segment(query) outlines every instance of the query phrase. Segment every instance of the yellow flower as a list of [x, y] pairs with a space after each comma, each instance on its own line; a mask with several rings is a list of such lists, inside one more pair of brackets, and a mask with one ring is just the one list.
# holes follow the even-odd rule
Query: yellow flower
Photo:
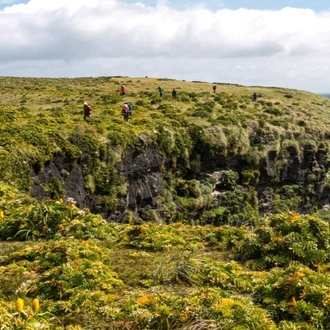
[[295, 214], [290, 215], [288, 221], [289, 219], [289, 222], [293, 223], [299, 219], [300, 218], [299, 214], [293, 213]]
[[151, 301], [150, 297], [146, 295], [141, 294], [137, 300], [137, 304], [141, 306], [148, 305]]
[[297, 305], [297, 302], [295, 298], [296, 297], [292, 297], [291, 305], [294, 307], [298, 306]]
[[4, 218], [4, 214], [3, 210], [0, 210], [0, 218]]
[[233, 299], [229, 298], [222, 298], [219, 303], [221, 305], [225, 305], [230, 306], [236, 303], [235, 302]]
[[283, 238], [279, 236], [277, 236], [273, 238], [273, 242], [276, 243], [282, 243], [283, 242]]
[[145, 225], [141, 225], [139, 228], [140, 233], [141, 233], [145, 232], [148, 228], [149, 227]]
[[305, 274], [301, 272], [297, 271], [299, 272], [294, 273], [293, 276], [294, 277], [299, 279], [305, 276]]
[[16, 311], [20, 313], [21, 312], [22, 312], [24, 307], [24, 303], [23, 299], [19, 298], [16, 300]]
[[59, 231], [63, 231], [65, 229], [63, 224], [59, 224], [57, 227], [58, 232]]
[[32, 302], [32, 309], [34, 313], [37, 313], [39, 309], [39, 301], [36, 297]]

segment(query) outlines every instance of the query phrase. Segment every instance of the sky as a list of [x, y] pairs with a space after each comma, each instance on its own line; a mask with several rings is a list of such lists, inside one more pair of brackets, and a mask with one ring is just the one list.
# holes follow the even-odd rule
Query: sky
[[266, 86], [290, 88], [330, 94], [330, 1], [306, 0], [287, 1], [275, 0], [88, 0], [0, 0], [0, 76], [35, 77], [83, 77], [116, 76], [165, 78], [192, 81], [230, 83], [248, 86]]

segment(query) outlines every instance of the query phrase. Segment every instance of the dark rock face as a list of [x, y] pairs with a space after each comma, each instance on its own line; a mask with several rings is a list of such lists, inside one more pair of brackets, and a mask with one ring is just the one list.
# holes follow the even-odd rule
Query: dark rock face
[[281, 192], [281, 187], [292, 186], [297, 186], [294, 190], [294, 194], [299, 195], [302, 200], [296, 212], [309, 213], [315, 211], [316, 208], [320, 208], [329, 203], [329, 186], [326, 182], [326, 173], [329, 167], [327, 159], [323, 153], [314, 154], [313, 152], [306, 150], [299, 156], [294, 149], [289, 149], [289, 154], [287, 158], [281, 161], [284, 163], [276, 170], [275, 168], [278, 161], [275, 157], [270, 157], [272, 160], [264, 164], [267, 170], [267, 176], [264, 170], [260, 181], [261, 185], [257, 188], [259, 192], [258, 196], [259, 200], [259, 211], [262, 213], [268, 213], [272, 212], [272, 205], [274, 193], [274, 189], [280, 192], [282, 200], [288, 199], [287, 194]]
[[[121, 222], [129, 222], [129, 213], [132, 217], [149, 220], [151, 213], [160, 218], [175, 219], [172, 214], [168, 215], [169, 209], [172, 213], [180, 212], [184, 209], [174, 195], [170, 209], [162, 206], [163, 200], [160, 196], [163, 188], [170, 188], [171, 183], [167, 176], [167, 172], [171, 171], [171, 163], [164, 159], [154, 146], [148, 146], [140, 150], [133, 147], [128, 147], [121, 161], [114, 166], [117, 176], [126, 184], [126, 190], [118, 196], [115, 210], [110, 209], [106, 206], [99, 207], [100, 194], [88, 192], [85, 187], [84, 168], [79, 159], [73, 162], [67, 160], [61, 156], [54, 156], [53, 161], [45, 165], [42, 171], [37, 169], [33, 170], [34, 183], [30, 194], [38, 200], [42, 200], [46, 198], [57, 198], [56, 190], [67, 198], [72, 198], [76, 201], [79, 208], [88, 207], [93, 213], [98, 213], [110, 221]], [[260, 174], [252, 189], [257, 197], [257, 208], [260, 214], [274, 212], [275, 195], [284, 201], [299, 195], [300, 201], [296, 211], [303, 213], [311, 212], [330, 203], [330, 187], [326, 180], [326, 175], [329, 165], [326, 154], [322, 152], [313, 153], [308, 150], [298, 154], [294, 148], [289, 148], [286, 159], [280, 159], [277, 151], [270, 151], [258, 168], [250, 168]], [[211, 176], [214, 183], [212, 197], [214, 201], [214, 207], [227, 207], [231, 200], [230, 192], [242, 194], [241, 202], [245, 200], [244, 194], [252, 188], [242, 185], [241, 171], [247, 167], [246, 161], [243, 165], [238, 159], [232, 159], [227, 162], [222, 159], [220, 168], [216, 160], [201, 165], [205, 169], [204, 178], [199, 174], [192, 179], [203, 180]], [[244, 209], [244, 204], [237, 206]], [[210, 164], [217, 165], [213, 168]], [[183, 169], [180, 173], [185, 173]]]
[[44, 170], [39, 172], [35, 173], [34, 183], [31, 190], [31, 196], [38, 200], [42, 200], [46, 198], [57, 198], [53, 191], [49, 191], [45, 187], [53, 182], [57, 182], [62, 185], [65, 192], [65, 198], [73, 198], [77, 202], [77, 206], [85, 206], [88, 199], [84, 187], [84, 180], [82, 168], [78, 162], [72, 165], [62, 157], [57, 156], [51, 163], [45, 165]]
[[161, 190], [163, 183], [163, 175], [161, 171], [162, 162], [162, 158], [155, 148], [149, 147], [142, 151], [129, 147], [126, 152], [122, 161], [116, 166], [117, 174], [124, 179], [127, 184], [127, 191], [125, 196], [119, 199], [116, 212], [110, 212], [105, 208], [100, 209], [97, 205], [99, 196], [87, 193], [85, 187], [84, 180], [83, 167], [78, 161], [73, 164], [59, 156], [55, 157], [53, 161], [45, 166], [42, 171], [34, 170], [34, 181], [30, 195], [40, 201], [46, 198], [51, 198], [53, 199], [57, 197], [53, 189], [48, 189], [56, 183], [64, 189], [65, 199], [72, 198], [76, 201], [76, 205], [81, 208], [88, 207], [93, 212], [101, 213], [103, 217], [107, 218], [112, 221], [121, 222], [126, 221], [127, 217], [124, 211], [141, 212], [146, 208], [157, 208], [155, 200]]
[[118, 175], [124, 178], [127, 183], [127, 195], [119, 200], [119, 212], [117, 212], [117, 217], [110, 216], [110, 219], [118, 221], [118, 216], [121, 221], [125, 221], [125, 216], [122, 216], [126, 210], [132, 211], [137, 213], [141, 212], [146, 208], [157, 208], [157, 205], [155, 201], [161, 190], [163, 183], [163, 175], [161, 169], [163, 159], [156, 149], [149, 147], [142, 151], [137, 151], [136, 149], [129, 147], [126, 152], [123, 161], [116, 166]]

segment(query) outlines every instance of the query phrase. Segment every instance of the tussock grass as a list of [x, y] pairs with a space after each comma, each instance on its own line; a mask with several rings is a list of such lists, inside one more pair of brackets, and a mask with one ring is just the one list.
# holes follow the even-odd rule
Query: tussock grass
[[[210, 83], [151, 78], [105, 77], [64, 79], [0, 77], [0, 238], [0, 329], [32, 329], [37, 322], [45, 329], [230, 329], [326, 328], [329, 323], [329, 226], [319, 218], [299, 215], [293, 212], [304, 200], [298, 195], [302, 188], [308, 192], [317, 182], [316, 173], [309, 173], [307, 186], [293, 185], [279, 186], [281, 167], [289, 161], [305, 154], [316, 154], [323, 159], [329, 158], [330, 116], [330, 100], [308, 92], [281, 88], [216, 83], [218, 92], [214, 94]], [[101, 217], [62, 200], [63, 188], [55, 179], [44, 186], [53, 193], [53, 199], [39, 203], [28, 195], [33, 179], [30, 172], [44, 169], [56, 157], [64, 157], [70, 162], [81, 161], [86, 192], [100, 194], [100, 205], [115, 212], [118, 199], [127, 195], [127, 182], [115, 174], [114, 166], [120, 162], [129, 146], [141, 151], [152, 145], [172, 167], [165, 177], [168, 183], [155, 199], [161, 209], [147, 209], [140, 212], [127, 211], [128, 224], [109, 224]], [[272, 210], [291, 212], [259, 218], [257, 193], [254, 189], [261, 179], [261, 171], [268, 172], [273, 184], [268, 193], [273, 193]], [[120, 112], [123, 102], [132, 102], [134, 115], [125, 124]], [[23, 315], [14, 310], [14, 301], [21, 294], [27, 306]], [[32, 314], [30, 302], [39, 296], [44, 314]], [[89, 121], [83, 121], [82, 105], [86, 101], [92, 105], [93, 111]], [[124, 99], [119, 94], [120, 84], [127, 85], [128, 93]], [[166, 90], [162, 99], [156, 91], [160, 84]], [[171, 94], [173, 88], [177, 88], [178, 98], [173, 100]], [[260, 95], [256, 103], [252, 101], [253, 91]], [[327, 221], [329, 212], [324, 210], [320, 215]], [[220, 187], [217, 194], [211, 194], [215, 185]], [[209, 176], [204, 174], [210, 167], [213, 171]], [[239, 160], [245, 167], [239, 168]]]

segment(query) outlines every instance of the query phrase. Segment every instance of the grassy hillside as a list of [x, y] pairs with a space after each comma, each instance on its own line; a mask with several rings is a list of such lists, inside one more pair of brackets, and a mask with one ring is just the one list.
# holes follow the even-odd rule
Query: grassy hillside
[[[28, 193], [35, 182], [34, 175], [48, 169], [47, 165], [61, 156], [68, 166], [78, 160], [82, 167], [85, 193], [94, 196], [93, 212], [103, 208], [112, 213], [127, 193], [127, 183], [117, 176], [116, 164], [124, 158], [128, 145], [141, 152], [151, 146], [163, 157], [162, 171], [168, 174], [167, 186], [163, 188], [161, 199], [166, 208], [162, 213], [168, 215], [168, 219], [177, 218], [181, 220], [196, 215], [196, 209], [202, 218], [206, 207], [198, 207], [198, 198], [207, 202], [212, 183], [204, 179], [197, 191], [193, 186], [201, 173], [232, 169], [239, 177], [237, 184], [242, 188], [240, 192], [248, 202], [250, 208], [255, 209], [254, 194], [260, 195], [262, 191], [247, 193], [242, 191], [261, 181], [259, 189], [270, 183], [274, 186], [272, 207], [276, 212], [287, 210], [277, 196], [284, 195], [289, 200], [292, 194], [277, 190], [276, 184], [290, 185], [289, 191], [296, 191], [301, 181], [300, 175], [305, 175], [303, 186], [299, 191], [300, 200], [291, 200], [289, 210], [313, 209], [328, 202], [322, 196], [321, 201], [313, 200], [310, 191], [314, 192], [316, 181], [322, 181], [322, 191], [327, 191], [328, 185], [324, 170], [321, 180], [315, 172], [298, 174], [294, 180], [283, 179], [283, 172], [298, 172], [296, 157], [304, 168], [315, 156], [326, 172], [329, 166], [329, 98], [302, 91], [279, 88], [251, 87], [223, 84], [216, 84], [218, 90], [213, 94], [213, 84], [162, 79], [113, 77], [59, 79], [1, 77], [0, 82], [1, 89], [0, 108], [1, 131], [0, 140], [0, 179], [5, 184], [14, 185], [19, 191]], [[68, 197], [60, 178], [54, 178], [40, 184], [46, 195], [56, 198]], [[194, 190], [195, 200], [186, 192], [174, 199], [172, 204], [190, 205], [187, 212], [181, 212], [179, 208], [174, 209], [166, 200], [181, 185], [187, 186], [189, 191]], [[133, 117], [125, 124], [120, 112], [124, 101], [133, 103]], [[82, 108], [85, 100], [92, 105], [93, 111], [89, 122], [84, 122]], [[128, 96], [123, 99], [119, 94], [121, 83], [128, 87]], [[227, 222], [231, 219], [218, 220], [214, 213], [210, 218], [211, 223]], [[164, 88], [166, 94], [161, 98], [157, 91], [159, 84]], [[178, 92], [177, 100], [173, 100], [170, 93], [174, 87]], [[252, 95], [256, 91], [259, 96], [257, 102], [252, 102]], [[140, 222], [139, 216], [133, 214], [134, 220]], [[227, 214], [234, 211], [228, 206]], [[179, 176], [184, 182], [176, 182]]]
[[[205, 329], [261, 329], [299, 330], [328, 329], [330, 320], [330, 258], [330, 235], [327, 206], [312, 214], [300, 215], [293, 209], [300, 203], [307, 203], [313, 189], [321, 189], [315, 172], [307, 172], [303, 180], [284, 187], [279, 185], [283, 173], [279, 170], [261, 185], [274, 184], [278, 199], [273, 201], [273, 212], [261, 217], [258, 212], [258, 195], [251, 189], [261, 175], [265, 160], [275, 151], [277, 168], [285, 168], [289, 158], [309, 160], [306, 155], [314, 155], [325, 168], [322, 191], [327, 191], [327, 171], [330, 99], [303, 91], [280, 88], [250, 87], [217, 83], [216, 94], [211, 87], [215, 84], [146, 78], [113, 77], [58, 79], [0, 77], [0, 329], [112, 329], [198, 330]], [[118, 212], [118, 202], [127, 196], [127, 181], [116, 172], [116, 165], [124, 159], [126, 150], [130, 146], [143, 151], [150, 145], [162, 155], [162, 169], [167, 185], [157, 198], [166, 222], [148, 205], [143, 214], [128, 209], [127, 224], [108, 222], [100, 215], [86, 207], [77, 207], [76, 201], [68, 196], [60, 180], [51, 180], [42, 186], [52, 197], [39, 201], [31, 196], [31, 188], [35, 182], [35, 173], [40, 173], [58, 157], [64, 158], [67, 164], [79, 163], [82, 169], [84, 187], [88, 194], [99, 197], [98, 206], [106, 205], [113, 213]], [[221, 191], [222, 205], [212, 210], [212, 175], [223, 169], [226, 175], [226, 191]], [[133, 115], [126, 124], [120, 112], [124, 100], [133, 104]], [[86, 100], [93, 108], [91, 118], [84, 122], [82, 106]], [[120, 84], [127, 85], [128, 95], [123, 99], [119, 94]], [[156, 90], [161, 84], [166, 94], [161, 98]], [[170, 93], [174, 87], [178, 90], [177, 99], [173, 100]], [[254, 91], [260, 95], [256, 103], [251, 100]], [[304, 199], [296, 192], [306, 190]], [[228, 224], [222, 223], [225, 213]], [[200, 224], [217, 223], [217, 226]]]

